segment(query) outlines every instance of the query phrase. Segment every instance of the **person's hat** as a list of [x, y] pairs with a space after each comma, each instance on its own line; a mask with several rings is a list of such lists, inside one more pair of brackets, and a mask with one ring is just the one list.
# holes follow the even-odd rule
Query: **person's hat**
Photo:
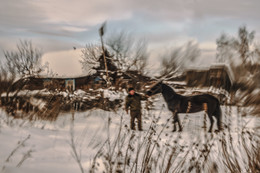
[[135, 90], [133, 89], [135, 88], [132, 87], [128, 88], [128, 92], [132, 91], [130, 90]]

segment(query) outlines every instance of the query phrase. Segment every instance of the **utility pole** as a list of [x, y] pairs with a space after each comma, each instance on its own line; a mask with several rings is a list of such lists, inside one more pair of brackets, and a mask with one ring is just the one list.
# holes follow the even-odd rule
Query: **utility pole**
[[103, 56], [104, 60], [106, 73], [107, 81], [107, 85], [110, 85], [109, 77], [108, 72], [107, 64], [106, 60], [105, 51], [103, 40], [103, 36], [105, 31], [106, 22], [104, 22], [99, 30], [100, 37], [101, 39], [101, 43], [103, 52]]

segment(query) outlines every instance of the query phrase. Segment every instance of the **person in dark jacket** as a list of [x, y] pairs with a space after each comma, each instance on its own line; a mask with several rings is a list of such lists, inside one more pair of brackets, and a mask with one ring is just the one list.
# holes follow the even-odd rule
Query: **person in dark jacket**
[[142, 128], [142, 123], [141, 104], [141, 100], [145, 100], [148, 98], [140, 95], [141, 94], [135, 93], [135, 92], [134, 88], [129, 88], [128, 91], [129, 93], [125, 100], [125, 108], [127, 115], [130, 107], [130, 117], [131, 115], [130, 125], [132, 130], [135, 130], [135, 117], [138, 121], [138, 130], [140, 131], [144, 130]]

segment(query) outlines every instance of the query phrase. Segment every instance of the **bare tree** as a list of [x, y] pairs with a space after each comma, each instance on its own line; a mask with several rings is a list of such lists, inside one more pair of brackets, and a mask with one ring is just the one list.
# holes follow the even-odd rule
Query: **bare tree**
[[127, 61], [126, 61], [130, 50], [132, 45], [131, 42], [133, 41], [129, 38], [131, 37], [126, 33], [122, 31], [120, 33], [116, 33], [116, 35], [112, 35], [107, 39], [106, 43], [111, 51], [113, 51], [114, 56], [114, 60], [117, 64], [117, 65], [120, 69], [127, 68], [124, 66], [127, 66]]
[[235, 40], [233, 38], [229, 37], [224, 33], [216, 40], [217, 47], [217, 51], [216, 56], [217, 62], [221, 62], [222, 63], [226, 62], [230, 62], [234, 56], [234, 48], [233, 50]]
[[240, 57], [241, 63], [245, 65], [249, 63], [254, 63], [258, 59], [259, 53], [258, 55], [259, 50], [255, 44], [254, 46], [254, 39], [255, 33], [254, 31], [250, 32], [249, 32], [245, 26], [241, 26], [243, 27], [239, 27], [238, 33], [238, 37], [231, 37], [233, 36], [228, 37], [227, 35], [223, 33], [216, 41], [217, 45], [217, 53], [216, 55], [218, 62], [225, 62], [234, 63], [232, 62], [239, 60], [236, 58]]
[[37, 75], [43, 70], [40, 65], [40, 60], [42, 55], [38, 49], [34, 47], [33, 46], [31, 41], [30, 41], [24, 40], [26, 41], [20, 41], [19, 45], [18, 43], [17, 46], [17, 51], [4, 51], [4, 55], [7, 63], [8, 69], [14, 69], [16, 73], [20, 75], [22, 77], [26, 76], [30, 76]]
[[0, 78], [1, 83], [2, 81], [6, 81], [8, 78], [8, 71], [7, 71], [5, 67], [4, 69], [4, 67], [1, 63], [0, 66], [0, 75], [1, 73]]
[[168, 57], [167, 55], [163, 57], [162, 62], [162, 70], [161, 70], [159, 78], [167, 78], [173, 75], [177, 72], [178, 68], [178, 66], [177, 59], [180, 53], [179, 54], [180, 50], [181, 49], [177, 49], [173, 50], [171, 54]]
[[12, 84], [16, 77], [15, 69], [8, 65], [4, 64], [1, 64], [0, 62], [0, 86], [1, 84], [0, 90], [0, 94], [8, 89], [11, 84], [12, 86]]
[[248, 76], [256, 75], [255, 74], [259, 72], [257, 71], [258, 63], [260, 53], [259, 49], [260, 50], [258, 45], [254, 43], [254, 38], [255, 32], [253, 31], [249, 32], [245, 26], [243, 26], [238, 28], [238, 37], [229, 37], [225, 34], [223, 34], [218, 38], [216, 42], [217, 44], [217, 53], [216, 55], [218, 62], [226, 62], [230, 64], [233, 69], [235, 73], [235, 75], [236, 81], [247, 80], [248, 80]]
[[250, 46], [252, 43], [254, 39], [255, 32], [254, 31], [250, 32], [248, 32], [245, 26], [243, 26], [239, 28], [238, 35], [238, 39], [236, 40], [234, 45], [235, 47], [238, 51], [243, 62], [243, 63], [247, 63], [246, 62], [250, 56], [251, 55], [250, 50]]
[[[260, 46], [255, 43], [254, 40], [255, 32], [253, 31], [249, 32], [245, 26], [243, 26], [238, 29], [238, 37], [228, 37], [223, 33], [217, 41], [217, 57], [219, 60], [221, 59], [225, 62], [229, 63], [234, 73], [234, 78], [235, 76], [234, 82], [232, 86], [232, 90], [231, 94], [237, 96], [236, 100], [241, 102], [241, 103], [246, 105], [256, 106], [253, 113], [257, 113], [259, 105], [257, 105], [259, 99], [259, 94], [252, 94], [255, 89], [260, 86], [260, 79], [259, 81], [260, 73], [260, 62], [259, 64], [260, 56]], [[239, 90], [241, 93], [238, 95], [234, 94]]]
[[131, 69], [129, 68], [134, 67], [134, 69], [141, 73], [141, 74], [145, 74], [145, 68], [147, 65], [147, 63], [148, 55], [146, 51], [147, 49], [145, 41], [141, 40], [137, 43], [137, 44], [135, 48], [135, 49], [132, 61], [132, 65], [128, 66], [128, 69]]
[[161, 70], [159, 78], [168, 78], [173, 76], [177, 72], [181, 72], [189, 65], [195, 61], [200, 54], [200, 50], [198, 46], [198, 43], [194, 43], [193, 41], [189, 41], [189, 42], [180, 47], [178, 47], [174, 49], [169, 53], [167, 53], [163, 56], [162, 61], [162, 70]]
[[260, 62], [260, 44], [259, 43], [255, 43], [254, 48], [255, 46], [255, 48], [252, 53], [251, 55], [253, 56], [255, 61], [258, 62]]
[[144, 74], [144, 70], [147, 64], [147, 58], [148, 58], [146, 42], [142, 39], [138, 40], [133, 39], [133, 36], [127, 32], [121, 31], [122, 32], [114, 33], [115, 34], [109, 36], [106, 42], [107, 48], [108, 46], [108, 51], [112, 53], [114, 55], [113, 58], [114, 63], [116, 64], [119, 69], [126, 71], [132, 69], [132, 70], [136, 70], [142, 74]]
[[[132, 35], [122, 31], [118, 33], [112, 33], [114, 34], [109, 36], [106, 40], [105, 49], [105, 56], [107, 61], [108, 69], [112, 71], [116, 69], [123, 71], [133, 70], [137, 70], [141, 74], [145, 74], [145, 68], [147, 64], [147, 59], [148, 57], [146, 43], [144, 40], [134, 40]], [[86, 72], [91, 73], [98, 67], [103, 65], [102, 53], [102, 49], [100, 45], [96, 44], [87, 44], [85, 48], [82, 51], [82, 58], [80, 61], [82, 67]], [[109, 66], [115, 66], [112, 69], [109, 69]]]
[[101, 46], [96, 44], [97, 45], [91, 44], [87, 44], [83, 50], [82, 51], [81, 59], [80, 62], [82, 66], [82, 68], [85, 72], [89, 73], [93, 73], [95, 71], [94, 68], [99, 66], [100, 64], [99, 60], [101, 53], [102, 55], [102, 50]]

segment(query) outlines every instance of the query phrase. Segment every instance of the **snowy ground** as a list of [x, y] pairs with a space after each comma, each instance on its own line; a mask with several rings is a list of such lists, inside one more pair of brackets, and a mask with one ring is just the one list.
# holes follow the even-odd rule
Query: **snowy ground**
[[[125, 167], [120, 164], [112, 168], [114, 170], [119, 169], [128, 172], [141, 172], [143, 165], [146, 152], [151, 154], [151, 161], [148, 165], [155, 163], [159, 166], [153, 166], [150, 172], [158, 172], [167, 169], [167, 165], [166, 158], [173, 154], [169, 170], [169, 172], [185, 170], [196, 171], [191, 165], [202, 165], [205, 163], [203, 171], [207, 172], [217, 165], [215, 169], [219, 172], [226, 171], [221, 145], [219, 141], [230, 138], [228, 134], [231, 134], [233, 145], [229, 146], [237, 146], [236, 151], [236, 157], [241, 165], [241, 171], [245, 172], [247, 168], [247, 160], [243, 155], [241, 148], [241, 133], [242, 129], [250, 133], [259, 130], [260, 118], [248, 116], [242, 118], [237, 111], [237, 107], [228, 107], [222, 106], [223, 118], [224, 123], [229, 127], [230, 131], [226, 128], [223, 133], [213, 134], [205, 133], [202, 127], [204, 117], [202, 112], [187, 115], [181, 114], [180, 117], [185, 129], [182, 133], [176, 132], [172, 134], [171, 114], [167, 109], [161, 96], [157, 97], [155, 109], [150, 111], [143, 110], [143, 125], [144, 131], [138, 132], [129, 130], [129, 125], [130, 117], [122, 110], [116, 112], [108, 112], [98, 109], [85, 112], [75, 112], [73, 122], [72, 117], [73, 113], [62, 114], [55, 122], [41, 121], [28, 122], [28, 120], [16, 119], [7, 116], [5, 112], [0, 109], [0, 172], [21, 173], [53, 173], [60, 172], [64, 173], [89, 172], [92, 166], [95, 165], [95, 172], [106, 172], [107, 165], [116, 165], [114, 162], [124, 161], [127, 154], [129, 158], [129, 164]], [[210, 154], [205, 151], [207, 156], [199, 156], [200, 152], [205, 148], [209, 148]], [[253, 142], [249, 143], [254, 145], [259, 139], [249, 139]], [[156, 129], [152, 134], [151, 129]], [[135, 156], [140, 155], [138, 160]], [[209, 121], [206, 126], [209, 127]], [[166, 151], [170, 151], [168, 155]], [[101, 154], [96, 154], [100, 151]]]

